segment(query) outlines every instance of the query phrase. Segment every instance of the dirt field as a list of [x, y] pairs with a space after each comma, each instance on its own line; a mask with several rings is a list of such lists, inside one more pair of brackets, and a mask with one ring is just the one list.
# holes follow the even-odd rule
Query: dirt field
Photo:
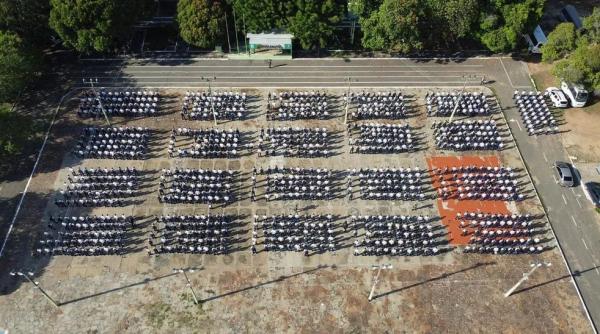
[[[29, 254], [45, 226], [41, 221], [52, 214], [65, 214], [53, 204], [53, 196], [66, 180], [66, 167], [135, 166], [140, 169], [153, 171], [152, 177], [158, 177], [160, 169], [177, 167], [234, 169], [246, 173], [245, 184], [250, 184], [247, 174], [253, 167], [290, 166], [340, 169], [370, 167], [427, 167], [426, 157], [462, 155], [454, 152], [440, 152], [435, 149], [431, 132], [432, 119], [425, 116], [422, 107], [424, 91], [408, 90], [413, 105], [419, 110], [418, 116], [397, 122], [408, 122], [423, 140], [424, 147], [416, 153], [389, 155], [350, 155], [340, 101], [335, 101], [337, 117], [326, 121], [293, 122], [294, 126], [323, 126], [340, 134], [335, 157], [304, 159], [247, 155], [231, 160], [170, 159], [166, 153], [169, 131], [175, 127], [212, 127], [210, 122], [182, 121], [179, 115], [179, 92], [167, 91], [169, 114], [156, 118], [129, 120], [115, 119], [115, 125], [146, 126], [160, 130], [152, 144], [152, 158], [142, 161], [78, 160], [68, 153], [83, 124], [95, 122], [78, 120], [72, 111], [77, 102], [72, 102], [53, 133], [52, 143], [41, 161], [42, 167], [32, 181], [31, 192], [24, 203], [23, 212], [9, 245], [7, 267], [28, 268], [39, 274], [37, 280], [62, 307], [56, 309], [30, 285], [9, 277], [1, 277], [0, 326], [17, 333], [139, 333], [143, 332], [192, 333], [284, 332], [288, 333], [341, 332], [448, 333], [531, 333], [588, 332], [589, 325], [558, 251], [553, 248], [538, 256], [501, 256], [462, 254], [459, 248], [434, 257], [355, 257], [352, 252], [350, 232], [344, 248], [334, 253], [305, 257], [298, 253], [250, 253], [248, 239], [240, 246], [241, 250], [225, 256], [193, 255], [163, 255], [150, 258], [144, 250], [150, 227], [144, 223], [135, 239], [133, 252], [124, 256], [31, 258]], [[439, 216], [435, 201], [401, 202], [336, 199], [329, 201], [251, 202], [247, 197], [218, 211], [250, 217], [254, 214], [292, 213], [296, 208], [303, 213], [333, 213], [344, 217], [354, 214], [402, 214]], [[71, 209], [66, 214], [132, 214], [148, 222], [154, 215], [207, 213], [207, 205], [163, 205], [157, 200], [158, 182], [151, 182], [139, 204], [121, 208]], [[262, 127], [287, 124], [265, 121], [265, 91], [248, 91], [249, 95], [263, 98], [253, 100], [251, 118], [242, 122], [224, 122], [218, 126], [256, 132]], [[511, 297], [505, 299], [502, 294], [515, 283], [533, 260], [549, 261], [554, 265], [540, 270]], [[509, 208], [514, 212], [541, 213], [540, 207], [529, 184], [522, 190], [531, 198]], [[393, 264], [393, 269], [383, 273], [373, 302], [367, 300], [373, 277], [372, 264]], [[513, 143], [497, 156], [502, 165], [523, 169]], [[196, 268], [196, 272], [188, 274], [202, 304], [194, 305], [183, 275], [173, 273], [172, 268]], [[493, 117], [507, 130], [500, 113]], [[331, 91], [339, 97], [342, 91]]]

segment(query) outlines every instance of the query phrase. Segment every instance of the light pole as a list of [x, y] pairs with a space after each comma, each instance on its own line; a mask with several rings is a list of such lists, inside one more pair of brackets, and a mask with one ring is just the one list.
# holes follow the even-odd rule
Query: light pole
[[377, 270], [377, 273], [374, 279], [372, 287], [370, 293], [368, 297], [369, 302], [373, 300], [373, 296], [375, 291], [376, 286], [379, 282], [379, 278], [382, 270], [389, 270], [393, 268], [394, 267], [390, 264], [379, 265], [374, 265], [372, 266], [372, 270]]
[[59, 304], [44, 291], [39, 284], [39, 282], [35, 281], [34, 281], [30, 278], [34, 276], [34, 272], [24, 272], [21, 270], [17, 271], [11, 271], [9, 274], [12, 276], [18, 276], [23, 277], [28, 281], [34, 285], [55, 307], [59, 308]]
[[98, 83], [98, 79], [96, 78], [93, 79], [91, 78], [86, 81], [85, 77], [84, 79], [82, 79], [82, 80], [84, 84], [88, 84], [90, 85], [95, 97], [97, 100], [99, 104], [100, 109], [103, 114], [108, 125], [111, 126], [111, 124], [107, 115], [103, 107], [101, 98], [98, 95], [95, 89], [94, 84], [94, 83]]
[[511, 288], [505, 293], [504, 294], [504, 298], [508, 297], [523, 283], [528, 280], [530, 275], [534, 273], [537, 269], [543, 266], [545, 267], [549, 267], [553, 264], [546, 262], [536, 262], [531, 264], [530, 265], [531, 269], [527, 272], [523, 273], [523, 277]]
[[208, 84], [209, 96], [211, 105], [211, 109], [213, 114], [214, 123], [215, 127], [217, 124], [216, 111], [215, 113], [213, 94], [212, 96], [211, 82], [215, 80], [216, 80], [216, 76], [214, 75], [211, 77], [201, 77], [202, 80], [207, 82]]
[[346, 79], [348, 85], [347, 93], [346, 96], [346, 102], [345, 111], [344, 124], [347, 124], [348, 114], [349, 110], [350, 98], [350, 88], [351, 82], [352, 80], [350, 76], [346, 77]]
[[465, 75], [467, 74], [463, 75], [464, 80], [464, 84], [462, 89], [455, 104], [454, 108], [451, 114], [449, 121], [451, 123], [458, 108], [459, 104], [461, 101], [466, 89], [467, 80], [474, 77], [473, 75]]
[[173, 268], [173, 272], [176, 274], [182, 273], [183, 274], [186, 281], [186, 286], [189, 287], [193, 297], [194, 301], [195, 304], [199, 304], [199, 302], [194, 290], [192, 284], [187, 275], [186, 272], [190, 272], [191, 273], [195, 272], [195, 269], [191, 268], [186, 268], [188, 269], [182, 268]]

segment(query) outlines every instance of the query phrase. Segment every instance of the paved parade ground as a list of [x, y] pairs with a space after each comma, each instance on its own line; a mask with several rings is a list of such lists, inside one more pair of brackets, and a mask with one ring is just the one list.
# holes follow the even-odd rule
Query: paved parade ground
[[[552, 188], [549, 164], [565, 156], [558, 136], [530, 137], [523, 130], [511, 96], [515, 89], [532, 89], [525, 65], [510, 58], [455, 60], [294, 60], [268, 67], [264, 63], [220, 60], [131, 62], [92, 61], [81, 64], [81, 72], [71, 73], [73, 82], [81, 82], [81, 78], [98, 77], [98, 87], [154, 87], [164, 98], [161, 116], [131, 119], [111, 118], [113, 126], [140, 126], [152, 129], [149, 159], [135, 161], [80, 159], [71, 154], [83, 127], [105, 125], [105, 121], [77, 118], [79, 85], [63, 100], [32, 178], [13, 182], [2, 191], [3, 208], [0, 229], [3, 236], [10, 231], [0, 262], [5, 268], [33, 270], [41, 286], [61, 307], [55, 307], [31, 284], [4, 274], [0, 279], [0, 325], [12, 332], [133, 333], [155, 331], [191, 333], [236, 332], [379, 332], [436, 333], [481, 332], [488, 333], [593, 332], [582, 297], [594, 319], [600, 316], [600, 300], [592, 293], [600, 280], [598, 269], [598, 227], [591, 209], [584, 209], [575, 190], [561, 194]], [[433, 176], [427, 181], [427, 199], [420, 201], [398, 201], [349, 199], [342, 184], [335, 199], [326, 200], [266, 201], [259, 186], [257, 202], [250, 199], [252, 169], [276, 167], [326, 168], [343, 172], [363, 168], [421, 168], [425, 170], [458, 165], [510, 166], [515, 172], [523, 202], [443, 200], [437, 196], [440, 186]], [[172, 128], [214, 128], [213, 122], [184, 120], [180, 115], [182, 98], [187, 90], [208, 90], [204, 77], [213, 77], [212, 90], [245, 92], [249, 97], [249, 115], [244, 121], [220, 121], [216, 128], [241, 130], [248, 144], [239, 158], [199, 159], [170, 158], [167, 149]], [[343, 95], [348, 91], [401, 91], [414, 111], [407, 119], [383, 121], [379, 123], [409, 124], [420, 145], [415, 151], [395, 154], [351, 154]], [[126, 256], [72, 257], [32, 257], [49, 215], [95, 215], [122, 214], [140, 217]], [[496, 113], [480, 118], [496, 120], [505, 147], [500, 151], [474, 151], [458, 152], [436, 149], [432, 126], [444, 118], [426, 116], [425, 93], [457, 90], [484, 92]], [[342, 227], [352, 215], [426, 215], [433, 218], [441, 253], [435, 256], [353, 256], [354, 231]], [[235, 248], [227, 255], [167, 254], [148, 256], [148, 238], [154, 216], [201, 214], [227, 213], [239, 217]], [[455, 214], [466, 210], [536, 215], [545, 249], [541, 254], [502, 255], [462, 253], [468, 238], [461, 234]], [[339, 233], [339, 250], [306, 256], [299, 252], [250, 252], [253, 215], [300, 214], [333, 214]], [[70, 168], [134, 167], [147, 173], [141, 193], [130, 206], [115, 208], [58, 208], [54, 203], [58, 190], [64, 187]], [[226, 169], [239, 171], [238, 201], [224, 206], [193, 205], [160, 203], [158, 199], [160, 170], [177, 168]], [[333, 139], [331, 156], [315, 158], [269, 157], [257, 154], [256, 143], [261, 128], [288, 126], [327, 128]], [[286, 90], [321, 90], [330, 96], [333, 117], [325, 120], [289, 121], [267, 121], [267, 93]], [[537, 271], [511, 297], [502, 295], [528, 271], [532, 262], [553, 263]], [[372, 265], [392, 264], [392, 269], [382, 271], [372, 302], [367, 299], [375, 274]], [[187, 273], [191, 287], [173, 268], [193, 269]], [[194, 305], [190, 286], [201, 303]], [[21, 203], [19, 192], [27, 187], [27, 193]], [[481, 87], [482, 77], [492, 83]], [[590, 238], [583, 249], [581, 238]], [[560, 246], [570, 266], [566, 267]], [[572, 279], [579, 283], [581, 297]]]

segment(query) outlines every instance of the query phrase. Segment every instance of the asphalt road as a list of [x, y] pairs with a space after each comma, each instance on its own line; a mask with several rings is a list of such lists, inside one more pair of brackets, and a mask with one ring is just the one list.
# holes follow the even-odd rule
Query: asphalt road
[[[98, 78], [98, 86], [121, 87], [141, 86], [145, 87], [200, 88], [208, 85], [202, 77], [217, 77], [212, 84], [215, 88], [252, 87], [294, 88], [305, 87], [347, 87], [349, 76], [351, 88], [376, 87], [462, 87], [466, 81], [466, 86], [479, 86], [482, 78], [493, 82], [488, 86], [495, 91], [543, 202], [548, 211], [548, 218], [564, 251], [567, 261], [595, 324], [600, 324], [600, 226], [595, 212], [580, 188], [564, 189], [556, 185], [550, 165], [556, 160], [570, 161], [559, 136], [529, 137], [522, 127], [521, 121], [512, 99], [514, 89], [532, 89], [526, 66], [522, 63], [508, 58], [479, 58], [453, 60], [367, 59], [308, 59], [288, 61], [274, 61], [270, 69], [264, 61], [194, 60], [143, 60], [124, 63], [119, 61], [84, 61], [81, 71], [69, 75], [73, 82], [81, 82], [81, 79]], [[0, 192], [3, 198], [13, 198], [15, 194], [5, 194], [8, 188], [13, 192], [17, 191], [15, 185], [4, 189], [0, 183]], [[21, 192], [27, 180], [23, 180]]]

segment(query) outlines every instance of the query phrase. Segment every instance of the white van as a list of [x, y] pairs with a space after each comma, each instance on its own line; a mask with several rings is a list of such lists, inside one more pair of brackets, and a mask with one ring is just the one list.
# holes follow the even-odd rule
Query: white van
[[571, 106], [579, 108], [584, 107], [587, 101], [588, 97], [588, 91], [584, 89], [582, 85], [575, 84], [562, 81], [561, 84], [561, 89], [570, 101]]

